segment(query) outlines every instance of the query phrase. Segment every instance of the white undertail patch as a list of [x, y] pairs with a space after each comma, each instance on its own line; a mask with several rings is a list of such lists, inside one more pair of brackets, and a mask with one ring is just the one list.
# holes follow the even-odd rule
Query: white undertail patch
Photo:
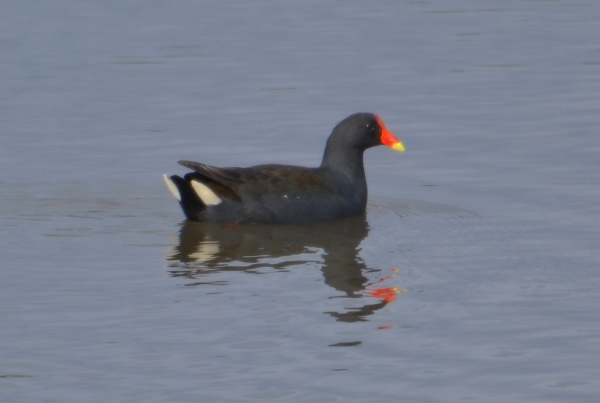
[[209, 188], [205, 185], [198, 181], [192, 179], [191, 185], [194, 190], [203, 203], [208, 206], [211, 205], [216, 205], [220, 204], [222, 200]]
[[179, 191], [177, 187], [173, 181], [165, 174], [162, 174], [168, 189], [173, 196], [180, 202], [181, 202], [181, 196]]

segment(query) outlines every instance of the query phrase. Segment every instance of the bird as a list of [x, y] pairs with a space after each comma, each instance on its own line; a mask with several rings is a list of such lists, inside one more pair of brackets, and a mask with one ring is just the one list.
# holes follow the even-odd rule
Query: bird
[[337, 124], [327, 140], [321, 164], [317, 167], [309, 167], [275, 164], [258, 165], [244, 168], [234, 167], [223, 168], [186, 160], [182, 160], [177, 163], [193, 171], [181, 177], [177, 175], [163, 176], [169, 191], [178, 201], [187, 220], [235, 224], [307, 224], [330, 221], [363, 214], [366, 209], [368, 192], [363, 160], [363, 151], [375, 146], [384, 145], [400, 152], [406, 151], [403, 143], [388, 130], [380, 117], [372, 113], [354, 113]]

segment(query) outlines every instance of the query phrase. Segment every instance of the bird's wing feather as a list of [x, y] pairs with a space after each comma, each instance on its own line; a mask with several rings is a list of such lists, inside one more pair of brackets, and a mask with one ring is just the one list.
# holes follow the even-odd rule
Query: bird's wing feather
[[306, 193], [331, 193], [332, 189], [324, 180], [315, 174], [316, 168], [309, 168], [281, 165], [264, 165], [247, 168], [222, 168], [191, 161], [179, 161], [180, 164], [196, 172], [237, 192], [258, 196], [263, 194]]
[[220, 168], [200, 163], [199, 162], [187, 161], [181, 160], [183, 161], [178, 161], [180, 165], [184, 166], [214, 181], [226, 186], [232, 187], [240, 184], [244, 182], [238, 168]]

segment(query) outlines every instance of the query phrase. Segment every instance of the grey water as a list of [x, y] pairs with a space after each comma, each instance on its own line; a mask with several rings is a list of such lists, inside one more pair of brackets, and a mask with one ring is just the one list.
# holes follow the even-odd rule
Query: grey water
[[[289, 2], [283, 1], [46, 1], [0, 2], [0, 402], [398, 402], [594, 402], [600, 396], [600, 2], [515, 0]], [[328, 134], [337, 122], [355, 111], [376, 112], [408, 148], [403, 155], [381, 146], [367, 151], [365, 160], [370, 194], [367, 216], [311, 226], [224, 226], [187, 222], [162, 181], [162, 173], [186, 173], [175, 161], [183, 158], [221, 166], [246, 166], [270, 162], [317, 166]]]

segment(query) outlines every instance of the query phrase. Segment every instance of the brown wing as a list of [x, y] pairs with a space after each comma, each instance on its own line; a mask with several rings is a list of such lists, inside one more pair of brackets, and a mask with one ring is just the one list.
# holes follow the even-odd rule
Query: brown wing
[[179, 161], [180, 164], [211, 180], [229, 188], [241, 196], [248, 196], [255, 197], [265, 194], [290, 194], [333, 193], [330, 187], [317, 173], [317, 168], [310, 168], [282, 165], [264, 165], [247, 168], [221, 168], [190, 161]]
[[220, 168], [196, 162], [182, 160], [178, 162], [179, 164], [193, 170], [198, 173], [206, 177], [223, 185], [231, 187], [244, 182], [238, 168]]

